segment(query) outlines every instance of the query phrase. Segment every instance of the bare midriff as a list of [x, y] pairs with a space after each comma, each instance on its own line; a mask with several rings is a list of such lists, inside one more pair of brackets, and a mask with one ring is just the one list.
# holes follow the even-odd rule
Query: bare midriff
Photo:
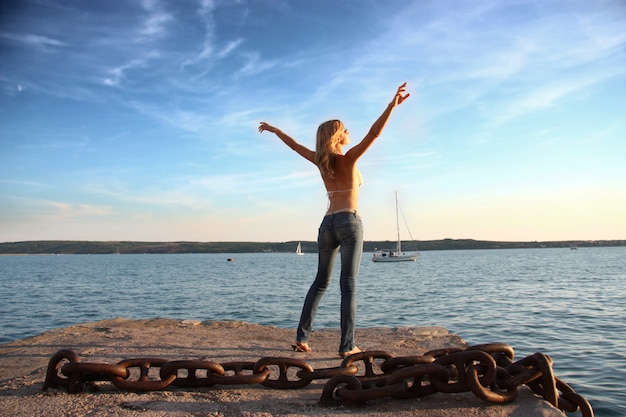
[[358, 208], [359, 186], [348, 190], [342, 190], [328, 191], [329, 204], [326, 215], [334, 214], [342, 212], [357, 212]]

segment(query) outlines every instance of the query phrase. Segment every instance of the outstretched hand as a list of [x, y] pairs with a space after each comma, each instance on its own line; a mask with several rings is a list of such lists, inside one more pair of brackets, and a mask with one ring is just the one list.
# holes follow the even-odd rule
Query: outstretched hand
[[259, 127], [258, 128], [259, 133], [261, 133], [264, 131], [268, 131], [272, 133], [275, 133], [277, 129], [274, 127], [270, 125], [265, 122], [261, 122]]
[[392, 102], [392, 103], [394, 107], [398, 105], [403, 103], [410, 95], [410, 93], [408, 93], [404, 94], [406, 90], [407, 82], [405, 82], [400, 86], [399, 86]]

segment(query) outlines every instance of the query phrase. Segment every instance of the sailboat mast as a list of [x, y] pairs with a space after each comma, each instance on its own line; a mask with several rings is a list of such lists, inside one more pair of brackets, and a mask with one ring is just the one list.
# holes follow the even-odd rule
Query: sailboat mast
[[397, 233], [397, 253], [400, 254], [401, 252], [401, 245], [399, 227], [399, 221], [398, 206], [398, 202], [397, 191], [395, 192], [396, 208], [396, 213]]

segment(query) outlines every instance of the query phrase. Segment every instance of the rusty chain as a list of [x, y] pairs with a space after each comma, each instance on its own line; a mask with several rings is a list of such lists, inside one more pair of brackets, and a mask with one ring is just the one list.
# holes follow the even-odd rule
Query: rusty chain
[[384, 351], [361, 352], [345, 358], [339, 367], [316, 370], [303, 360], [283, 357], [265, 357], [255, 362], [234, 362], [220, 363], [204, 360], [169, 360], [158, 358], [141, 358], [124, 360], [115, 364], [90, 363], [82, 362], [76, 351], [60, 350], [50, 359], [43, 389], [65, 387], [68, 393], [79, 393], [86, 388], [97, 389], [95, 382], [108, 380], [119, 389], [132, 392], [142, 392], [162, 390], [172, 385], [179, 387], [208, 387], [216, 385], [235, 385], [258, 384], [277, 389], [296, 389], [305, 387], [315, 380], [328, 379], [323, 388], [320, 403], [329, 405], [344, 401], [361, 403], [374, 399], [389, 397], [401, 399], [423, 397], [437, 392], [448, 393], [471, 392], [483, 400], [493, 403], [507, 403], [516, 400], [519, 385], [526, 385], [552, 405], [566, 412], [580, 412], [583, 417], [594, 417], [594, 412], [589, 402], [553, 374], [552, 358], [539, 352], [515, 362], [513, 348], [500, 342], [472, 346], [466, 349], [452, 348], [429, 351], [423, 355], [395, 357]]

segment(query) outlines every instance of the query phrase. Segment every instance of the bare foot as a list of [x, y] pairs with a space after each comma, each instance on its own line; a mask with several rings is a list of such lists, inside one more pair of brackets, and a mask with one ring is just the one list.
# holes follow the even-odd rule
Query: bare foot
[[355, 346], [352, 350], [345, 352], [339, 352], [339, 356], [343, 358], [345, 358], [351, 355], [358, 353], [362, 352], [361, 351], [358, 347]]
[[312, 350], [308, 345], [308, 343], [305, 343], [297, 342], [292, 346], [295, 352], [303, 352], [307, 353], [312, 351]]

